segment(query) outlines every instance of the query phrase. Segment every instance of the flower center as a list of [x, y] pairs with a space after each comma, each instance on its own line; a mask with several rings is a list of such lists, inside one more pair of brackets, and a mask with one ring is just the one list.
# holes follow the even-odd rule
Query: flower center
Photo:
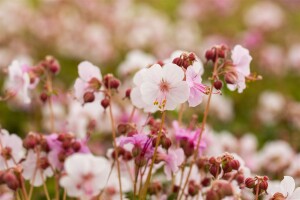
[[170, 87], [169, 88], [169, 83], [163, 80], [160, 82], [160, 83], [159, 87], [161, 92], [163, 92], [164, 93], [169, 91]]

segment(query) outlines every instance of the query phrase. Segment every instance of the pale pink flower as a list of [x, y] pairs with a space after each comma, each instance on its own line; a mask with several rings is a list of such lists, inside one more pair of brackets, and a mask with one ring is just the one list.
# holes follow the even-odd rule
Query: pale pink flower
[[201, 74], [202, 76], [201, 70], [197, 70], [195, 67], [191, 66], [187, 68], [186, 75], [186, 81], [190, 89], [190, 93], [188, 101], [190, 107], [195, 107], [201, 103], [203, 99], [203, 96], [209, 92], [209, 88], [205, 85], [201, 83], [202, 81]]
[[239, 89], [238, 90], [238, 92], [241, 93], [246, 87], [245, 80], [246, 82], [246, 77], [250, 75], [250, 63], [252, 59], [252, 58], [250, 55], [248, 50], [244, 48], [240, 45], [236, 45], [232, 51], [232, 55], [231, 56], [233, 63], [234, 67], [233, 67], [237, 76], [237, 80], [235, 84], [227, 84], [228, 88], [231, 90]]
[[184, 76], [184, 72], [181, 68], [174, 64], [169, 63], [161, 67], [160, 65], [156, 64], [151, 67], [147, 69], [147, 73], [145, 73], [143, 78], [143, 82], [140, 89], [142, 96], [143, 101], [148, 105], [152, 105], [153, 107], [157, 107], [161, 110], [174, 110], [179, 104], [183, 103], [188, 99], [189, 95], [189, 88], [187, 83], [183, 80]]
[[13, 94], [14, 94], [17, 99], [18, 100], [27, 104], [31, 102], [30, 93], [29, 95], [29, 90], [35, 88], [38, 82], [38, 81], [37, 77], [31, 84], [29, 73], [31, 68], [26, 65], [22, 65], [19, 61], [15, 60], [14, 60], [8, 68], [8, 79], [5, 84], [5, 88], [11, 92]]
[[[180, 127], [177, 121], [174, 121], [172, 125], [174, 130], [176, 139], [177, 141], [181, 141], [181, 140], [189, 142], [192, 146], [194, 148], [198, 147], [197, 146], [197, 141], [199, 136], [201, 132], [201, 129], [197, 128], [198, 129], [193, 130], [186, 128]], [[199, 146], [198, 151], [200, 156], [201, 154], [206, 147], [205, 134], [203, 134]]]
[[173, 173], [175, 173], [179, 170], [179, 166], [183, 163], [184, 159], [184, 153], [182, 149], [180, 148], [176, 149], [169, 149], [167, 153], [161, 152], [159, 152], [158, 157], [159, 160], [163, 160], [165, 162], [164, 169], [164, 173], [166, 174], [167, 178], [167, 179], [171, 179]]
[[74, 154], [67, 159], [64, 164], [65, 170], [67, 174], [60, 179], [60, 185], [66, 189], [68, 196], [72, 197], [76, 197], [84, 199], [90, 199], [100, 193], [101, 189], [105, 187], [106, 183], [109, 173], [111, 167], [109, 163], [105, 158], [101, 157], [96, 157], [90, 154]]
[[278, 193], [282, 194], [283, 197], [287, 200], [296, 200], [300, 199], [300, 187], [297, 187], [295, 190], [295, 182], [293, 178], [289, 176], [284, 176], [284, 178], [280, 183], [280, 185], [275, 184], [273, 185], [271, 184], [268, 188], [268, 190], [267, 190], [271, 197], [275, 194], [277, 193], [278, 196]]
[[32, 150], [29, 150], [27, 154], [27, 156], [24, 162], [22, 162], [23, 171], [22, 174], [25, 180], [29, 180], [32, 185], [37, 187], [40, 186], [46, 181], [47, 177], [49, 177], [53, 176], [53, 172], [50, 166], [50, 165], [45, 168], [41, 165], [43, 163], [39, 162], [43, 159], [47, 159], [47, 155], [43, 152], [37, 153]]
[[14, 134], [9, 134], [7, 130], [1, 129], [0, 130], [0, 170], [2, 170], [13, 167], [14, 166], [24, 157], [25, 153], [23, 146], [22, 140], [16, 135]]
[[74, 86], [74, 93], [77, 100], [83, 104], [84, 104], [84, 96], [86, 92], [97, 92], [95, 91], [101, 88], [99, 88], [101, 81], [102, 77], [100, 69], [98, 67], [87, 61], [82, 61], [78, 66], [79, 79], [78, 77], [76, 80]]

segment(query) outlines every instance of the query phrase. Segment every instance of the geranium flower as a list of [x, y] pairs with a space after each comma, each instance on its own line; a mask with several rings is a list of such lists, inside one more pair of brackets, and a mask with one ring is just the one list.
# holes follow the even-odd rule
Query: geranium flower
[[29, 180], [32, 185], [37, 187], [42, 185], [44, 181], [46, 181], [46, 177], [50, 177], [54, 174], [47, 159], [47, 155], [43, 152], [41, 152], [38, 154], [32, 150], [29, 150], [25, 161], [23, 162], [22, 163], [23, 171], [22, 176], [23, 174], [24, 179]]
[[203, 96], [209, 92], [209, 87], [208, 87], [200, 82], [202, 82], [201, 74], [202, 76], [203, 70], [197, 68], [193, 66], [191, 66], [187, 68], [186, 73], [186, 80], [188, 85], [190, 89], [190, 93], [188, 101], [190, 107], [195, 107], [201, 103], [203, 99]]
[[21, 139], [16, 135], [14, 134], [9, 134], [8, 130], [0, 129], [0, 170], [2, 170], [15, 166], [24, 156], [25, 152], [23, 148], [23, 144]]
[[[276, 186], [270, 185], [268, 188], [267, 192], [273, 196], [269, 199], [271, 200], [276, 199], [295, 200], [299, 200], [300, 198], [300, 187], [297, 187], [295, 190], [295, 182], [293, 178], [289, 176], [284, 176], [284, 179], [281, 181], [279, 186]], [[275, 198], [276, 197], [278, 198]]]
[[8, 68], [8, 79], [5, 84], [5, 88], [11, 92], [18, 100], [27, 104], [31, 102], [31, 99], [29, 94], [29, 90], [35, 88], [39, 80], [38, 78], [32, 79], [33, 81], [30, 80], [30, 76], [29, 71], [30, 73], [30, 67], [26, 65], [22, 65], [19, 61], [15, 60], [14, 60]]
[[174, 64], [169, 63], [161, 67], [160, 65], [156, 64], [151, 67], [147, 69], [147, 73], [144, 73], [143, 82], [141, 86], [141, 92], [142, 98], [145, 103], [154, 107], [158, 107], [161, 110], [174, 110], [178, 104], [184, 103], [188, 99], [189, 95], [189, 88], [187, 84], [183, 79], [185, 74], [181, 68]]
[[104, 188], [109, 174], [110, 166], [109, 162], [105, 158], [101, 157], [95, 157], [90, 154], [73, 154], [72, 156], [68, 157], [64, 164], [65, 170], [67, 174], [60, 179], [60, 185], [67, 190], [67, 194], [71, 197], [76, 197], [84, 199], [90, 199], [100, 193], [100, 190]]
[[252, 59], [252, 58], [249, 53], [249, 50], [244, 48], [240, 45], [236, 45], [232, 51], [231, 57], [233, 62], [233, 66], [235, 77], [236, 75], [236, 79], [235, 83], [231, 84], [227, 84], [228, 88], [231, 90], [239, 89], [238, 90], [238, 92], [241, 93], [246, 87], [245, 80], [246, 82], [246, 77], [250, 75], [250, 63]]
[[82, 61], [78, 66], [78, 67], [79, 78], [76, 79], [74, 86], [74, 91], [76, 99], [82, 103], [83, 104], [87, 102], [87, 97], [85, 97], [88, 92], [92, 92], [89, 94], [94, 95], [93, 93], [100, 89], [101, 85], [101, 81], [102, 77], [100, 69], [98, 67], [87, 61]]
[[182, 149], [180, 148], [176, 149], [169, 149], [167, 153], [161, 152], [159, 152], [158, 157], [159, 160], [163, 160], [165, 163], [164, 168], [164, 172], [169, 180], [172, 176], [172, 173], [176, 173], [178, 170], [180, 165], [183, 163], [184, 159], [184, 153]]

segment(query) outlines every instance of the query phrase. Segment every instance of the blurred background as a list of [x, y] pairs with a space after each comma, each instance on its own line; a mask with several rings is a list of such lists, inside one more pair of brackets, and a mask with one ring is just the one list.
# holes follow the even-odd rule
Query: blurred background
[[[2, 73], [15, 58], [32, 66], [47, 55], [52, 55], [60, 61], [61, 71], [55, 81], [56, 85], [67, 90], [72, 89], [73, 82], [77, 76], [77, 64], [83, 60], [89, 60], [101, 68], [103, 74], [108, 72], [115, 73], [122, 81], [127, 75], [127, 68], [154, 60], [166, 59], [174, 51], [178, 49], [195, 52], [205, 62], [203, 53], [213, 45], [223, 43], [232, 47], [236, 44], [240, 44], [249, 49], [253, 59], [251, 66], [252, 70], [263, 76], [263, 80], [249, 84], [248, 88], [241, 94], [229, 92], [225, 87], [222, 96], [214, 96], [209, 123], [216, 131], [227, 130], [239, 137], [246, 133], [252, 133], [256, 135], [260, 146], [266, 142], [276, 139], [283, 139], [290, 143], [295, 150], [300, 150], [300, 90], [300, 0], [172, 0], [168, 1], [154, 0], [144, 1], [132, 0], [0, 0], [0, 66]], [[41, 118], [41, 113], [35, 112], [36, 107], [19, 107], [14, 104], [0, 102], [0, 125], [12, 132], [25, 135], [32, 127], [32, 118]], [[1, 89], [5, 81], [5, 74], [1, 73], [0, 83]], [[199, 107], [196, 112], [202, 113], [203, 108]]]

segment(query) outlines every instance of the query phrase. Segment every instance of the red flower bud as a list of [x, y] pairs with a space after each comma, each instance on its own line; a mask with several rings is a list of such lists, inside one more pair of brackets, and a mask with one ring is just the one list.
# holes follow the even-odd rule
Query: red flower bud
[[40, 95], [40, 100], [44, 103], [47, 101], [48, 97], [48, 95], [44, 92], [43, 91]]
[[7, 171], [9, 172], [4, 173], [2, 178], [3, 180], [9, 188], [15, 191], [16, 190], [19, 188], [20, 184], [18, 179], [14, 173]]
[[101, 106], [105, 109], [110, 105], [110, 100], [108, 98], [104, 98], [101, 102]]
[[94, 101], [95, 100], [95, 96], [93, 92], [86, 92], [83, 97], [84, 103], [89, 103]]
[[254, 179], [250, 177], [245, 180], [245, 184], [247, 188], [254, 188], [256, 184], [256, 183], [255, 179]]
[[71, 146], [74, 151], [77, 152], [81, 149], [81, 145], [80, 142], [76, 141], [72, 143]]
[[214, 88], [218, 90], [222, 89], [223, 84], [221, 80], [216, 80], [218, 81], [215, 81], [213, 85], [214, 85]]

